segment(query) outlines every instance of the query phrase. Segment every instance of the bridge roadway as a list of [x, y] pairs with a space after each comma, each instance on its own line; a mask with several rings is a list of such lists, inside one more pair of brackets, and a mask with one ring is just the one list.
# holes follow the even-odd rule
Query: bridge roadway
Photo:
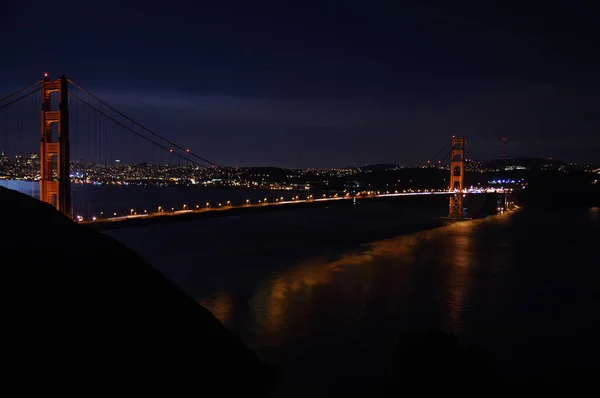
[[[374, 193], [360, 193], [356, 195], [347, 194], [344, 196], [333, 195], [329, 197], [315, 198], [311, 195], [306, 199], [297, 199], [286, 201], [276, 201], [257, 203], [247, 203], [239, 205], [228, 204], [224, 206], [220, 204], [216, 207], [200, 207], [192, 209], [185, 208], [181, 210], [151, 212], [140, 214], [135, 213], [128, 215], [87, 220], [80, 218], [76, 221], [82, 224], [88, 224], [96, 226], [100, 228], [110, 228], [118, 226], [114, 224], [123, 224], [119, 226], [127, 226], [135, 224], [142, 219], [150, 219], [160, 217], [171, 217], [187, 215], [195, 215], [211, 213], [216, 216], [218, 212], [247, 209], [272, 208], [279, 206], [290, 205], [294, 205], [340, 201], [396, 197], [407, 196], [432, 195], [450, 195], [456, 193], [453, 191], [426, 191], [419, 192], [410, 192], [378, 194]], [[466, 194], [504, 193], [511, 191], [504, 189], [479, 189], [477, 190], [467, 190], [462, 192]]]

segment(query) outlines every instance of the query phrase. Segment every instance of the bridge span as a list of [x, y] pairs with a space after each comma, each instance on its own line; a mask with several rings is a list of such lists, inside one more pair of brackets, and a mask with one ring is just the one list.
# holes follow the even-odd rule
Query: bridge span
[[[305, 207], [332, 202], [381, 199], [399, 197], [410, 197], [434, 195], [445, 195], [451, 197], [461, 194], [455, 191], [424, 190], [417, 192], [399, 192], [387, 193], [363, 192], [353, 195], [348, 193], [344, 195], [335, 194], [327, 197], [315, 198], [311, 194], [305, 199], [300, 199], [297, 195], [291, 200], [262, 201], [258, 203], [245, 203], [241, 204], [219, 203], [214, 207], [208, 203], [204, 206], [197, 205], [190, 207], [183, 205], [181, 209], [167, 211], [160, 207], [154, 212], [143, 211], [139, 213], [132, 208], [129, 215], [100, 218], [95, 217], [90, 220], [86, 220], [79, 216], [75, 220], [81, 224], [86, 224], [99, 229], [108, 229], [135, 226], [154, 222], [173, 221], [181, 221], [189, 219], [195, 219], [202, 216], [215, 217], [223, 215], [246, 214], [255, 211], [270, 211], [278, 208]], [[499, 194], [510, 193], [512, 189], [472, 189], [463, 191], [461, 196], [483, 194]]]
[[[43, 79], [37, 81], [0, 99], [0, 109], [5, 117], [4, 128], [17, 131], [19, 136], [14, 138], [19, 144], [13, 150], [20, 166], [32, 165], [21, 158], [26, 149], [20, 146], [22, 142], [34, 139], [30, 148], [37, 147], [38, 170], [31, 177], [40, 183], [39, 199], [49, 204], [76, 222], [103, 224], [151, 218], [178, 216], [188, 214], [216, 214], [212, 212], [265, 208], [336, 201], [435, 194], [449, 196], [449, 219], [463, 219], [463, 199], [466, 194], [481, 193], [476, 191], [470, 192], [464, 186], [466, 140], [462, 137], [452, 136], [451, 147], [443, 159], [437, 159], [438, 165], [449, 155], [449, 186], [443, 191], [344, 194], [318, 198], [308, 197], [303, 201], [297, 196], [288, 202], [283, 199], [235, 205], [229, 202], [215, 206], [194, 205], [194, 209], [186, 206], [179, 210], [166, 211], [159, 207], [156, 212], [145, 211], [138, 215], [134, 209], [127, 215], [84, 220], [82, 216], [73, 213], [71, 182], [72, 178], [83, 178], [77, 170], [73, 170], [72, 155], [84, 160], [79, 162], [88, 177], [96, 172], [91, 160], [95, 159], [97, 164], [111, 165], [140, 165], [145, 166], [136, 172], [139, 180], [163, 178], [160, 167], [156, 169], [144, 167], [150, 165], [170, 165], [177, 161], [179, 166], [194, 166], [197, 173], [207, 179], [223, 173], [223, 167], [198, 155], [189, 148], [180, 145], [150, 129], [116, 109], [64, 75], [56, 79], [50, 79], [46, 74]], [[123, 173], [118, 166], [113, 166], [108, 174], [100, 177], [113, 181], [121, 181]], [[41, 131], [40, 140], [25, 132], [24, 121], [31, 128]], [[17, 110], [13, 121], [8, 122], [6, 110], [10, 106]], [[24, 111], [29, 100], [39, 120]], [[41, 117], [38, 102], [33, 95], [39, 92], [41, 101]], [[432, 160], [442, 154], [444, 147]]]

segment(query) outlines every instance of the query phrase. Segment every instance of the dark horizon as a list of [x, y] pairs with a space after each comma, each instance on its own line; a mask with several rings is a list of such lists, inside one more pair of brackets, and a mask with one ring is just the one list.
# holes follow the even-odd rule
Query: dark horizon
[[500, 157], [501, 137], [508, 137], [508, 157], [532, 156], [586, 164], [600, 164], [600, 118], [595, 108], [600, 99], [600, 87], [596, 71], [600, 63], [593, 55], [598, 44], [593, 33], [594, 12], [572, 2], [568, 10], [547, 5], [543, 8], [461, 4], [411, 4], [379, 6], [353, 2], [296, 7], [280, 3], [201, 5], [191, 2], [171, 2], [169, 7], [136, 7], [108, 1], [100, 5], [66, 1], [52, 23], [44, 14], [46, 3], [35, 0], [7, 4], [0, 32], [8, 56], [0, 66], [0, 72], [7, 77], [0, 85], [0, 96], [29, 83], [47, 72], [54, 78], [64, 73], [116, 108], [170, 139], [219, 164], [234, 166], [253, 165], [293, 168], [328, 168], [370, 164], [423, 164], [443, 147], [452, 135], [464, 136], [469, 144], [468, 158], [491, 159]]

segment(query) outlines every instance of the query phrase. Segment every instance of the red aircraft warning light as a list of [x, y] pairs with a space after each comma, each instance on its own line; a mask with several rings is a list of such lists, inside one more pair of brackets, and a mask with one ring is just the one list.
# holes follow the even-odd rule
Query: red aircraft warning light
[[169, 149], [169, 152], [172, 153], [173, 151], [173, 149]]
[[189, 154], [190, 150], [191, 149], [186, 149], [186, 153], [187, 151]]

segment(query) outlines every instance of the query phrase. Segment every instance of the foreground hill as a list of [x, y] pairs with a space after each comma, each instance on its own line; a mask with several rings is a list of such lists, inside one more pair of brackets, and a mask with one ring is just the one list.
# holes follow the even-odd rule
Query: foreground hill
[[1, 239], [0, 282], [3, 372], [1, 378], [5, 389], [24, 392], [69, 393], [86, 396], [99, 391], [115, 393], [125, 392], [141, 394], [180, 390], [199, 396], [265, 396], [272, 379], [272, 372], [208, 311], [173, 285], [131, 250], [112, 238], [73, 222], [47, 205], [27, 196], [0, 187], [1, 224], [3, 232]]

